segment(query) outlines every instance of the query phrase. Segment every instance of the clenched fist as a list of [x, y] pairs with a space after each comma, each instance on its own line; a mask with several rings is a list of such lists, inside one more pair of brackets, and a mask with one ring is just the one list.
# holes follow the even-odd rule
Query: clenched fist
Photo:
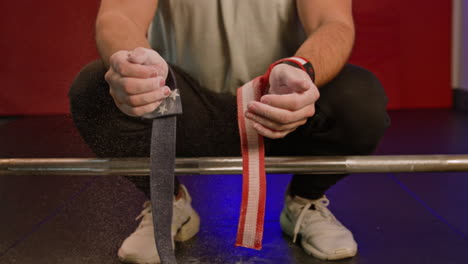
[[171, 91], [165, 84], [168, 73], [168, 66], [165, 60], [155, 51], [151, 49], [141, 48], [137, 48], [132, 51], [119, 51], [113, 54], [110, 58], [110, 68], [105, 75], [105, 79], [108, 83], [110, 87], [110, 93], [117, 107], [124, 113], [130, 116], [142, 116], [153, 111], [159, 106], [163, 99], [170, 95]]
[[286, 64], [278, 64], [272, 70], [269, 79], [270, 88], [267, 94], [261, 97], [260, 102], [254, 101], [249, 103], [245, 116], [247, 118], [254, 121], [254, 128], [259, 134], [272, 139], [281, 138], [292, 132], [302, 125], [306, 123], [307, 119], [315, 114], [315, 103], [319, 97], [319, 91], [306, 72]]

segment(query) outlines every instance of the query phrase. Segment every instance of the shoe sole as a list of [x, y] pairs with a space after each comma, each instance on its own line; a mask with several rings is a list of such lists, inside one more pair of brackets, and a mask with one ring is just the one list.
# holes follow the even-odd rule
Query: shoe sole
[[[354, 252], [344, 252], [340, 254], [328, 255], [305, 243], [301, 240], [301, 245], [306, 253], [315, 257], [322, 260], [336, 260], [354, 257], [357, 253], [357, 250], [354, 250]], [[280, 225], [283, 232], [287, 235], [291, 237], [295, 236], [294, 235], [294, 225], [287, 215], [283, 211], [280, 216]]]
[[123, 254], [119, 248], [118, 255], [119, 260], [121, 263], [134, 264], [160, 264], [160, 262], [155, 262], [151, 260], [146, 261], [144, 260], [139, 259], [137, 260], [127, 259], [129, 258], [125, 259], [121, 257], [120, 258], [120, 254]]

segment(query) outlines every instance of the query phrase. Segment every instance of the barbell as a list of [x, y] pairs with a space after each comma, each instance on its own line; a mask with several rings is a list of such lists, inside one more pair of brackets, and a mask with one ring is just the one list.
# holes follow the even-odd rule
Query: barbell
[[[378, 155], [374, 156], [314, 156], [292, 157], [265, 157], [265, 168], [267, 173], [323, 174], [356, 173], [376, 173], [427, 172], [468, 172], [468, 155]], [[149, 158], [10, 158], [8, 159], [0, 159], [0, 175], [100, 175], [145, 176], [149, 175]], [[175, 164], [175, 173], [180, 175], [207, 174], [242, 174], [242, 159], [238, 157], [199, 157], [197, 158], [177, 158]]]

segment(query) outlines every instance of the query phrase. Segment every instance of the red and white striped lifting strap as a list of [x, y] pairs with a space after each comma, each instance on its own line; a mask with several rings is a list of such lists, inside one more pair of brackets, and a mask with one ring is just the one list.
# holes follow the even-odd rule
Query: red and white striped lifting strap
[[264, 160], [264, 148], [263, 137], [257, 133], [253, 127], [253, 122], [244, 116], [249, 102], [254, 101], [259, 101], [262, 95], [267, 94], [270, 73], [273, 67], [282, 62], [291, 62], [299, 66], [302, 70], [307, 71], [304, 67], [308, 60], [297, 57], [292, 57], [277, 61], [271, 65], [265, 74], [247, 83], [238, 89], [237, 94], [237, 105], [238, 123], [241, 141], [241, 146], [243, 162], [243, 173], [242, 196], [241, 208], [238, 227], [237, 239], [235, 245], [259, 250], [262, 246], [262, 241], [264, 224], [266, 193], [266, 182]]

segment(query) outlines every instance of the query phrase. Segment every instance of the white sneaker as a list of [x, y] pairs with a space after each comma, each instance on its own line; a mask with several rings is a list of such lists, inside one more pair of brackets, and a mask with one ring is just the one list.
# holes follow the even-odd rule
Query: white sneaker
[[307, 253], [323, 260], [334, 260], [352, 257], [356, 255], [357, 251], [357, 245], [351, 232], [337, 220], [334, 216], [328, 209], [329, 201], [325, 196], [316, 200], [310, 200], [295, 196], [293, 199], [290, 195], [286, 195], [285, 205], [280, 218], [280, 222], [283, 232], [293, 237], [294, 243], [299, 233], [301, 236], [301, 245]]
[[[135, 219], [137, 220], [142, 219], [136, 230], [128, 237], [124, 240], [118, 252], [118, 256], [121, 261], [127, 263], [150, 264], [155, 264], [160, 263], [160, 259], [156, 249], [154, 238], [153, 220], [151, 210], [151, 205], [150, 201], [146, 201], [143, 206], [144, 208], [140, 215]], [[174, 202], [173, 210], [172, 231], [173, 242], [176, 241], [185, 241], [193, 237], [199, 230], [200, 220], [199, 216], [194, 210], [191, 205], [191, 198], [185, 186], [181, 185], [181, 189], [184, 195], [182, 198]]]

